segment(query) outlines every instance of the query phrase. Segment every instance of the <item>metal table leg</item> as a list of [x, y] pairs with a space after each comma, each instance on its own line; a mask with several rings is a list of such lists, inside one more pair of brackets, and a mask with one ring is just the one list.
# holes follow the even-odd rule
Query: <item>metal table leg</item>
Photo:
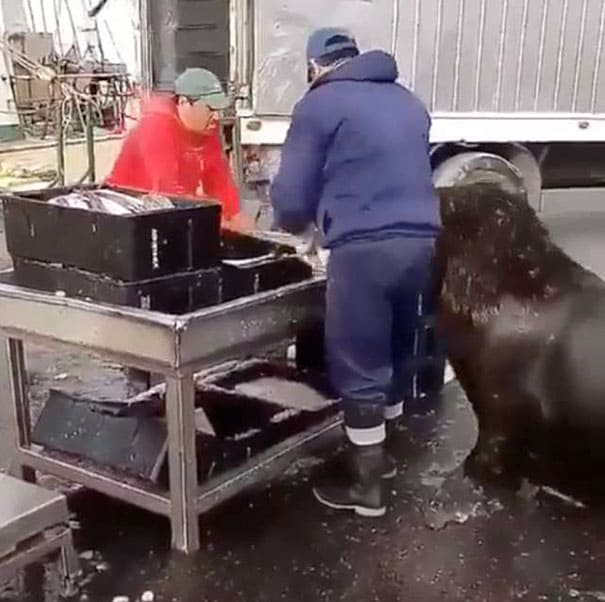
[[196, 501], [198, 485], [197, 478], [197, 465], [195, 433], [194, 400], [194, 390], [193, 375], [189, 373], [167, 378], [166, 412], [169, 442], [168, 442], [171, 505], [170, 512], [173, 548], [186, 553], [196, 552], [200, 547], [198, 517], [196, 507]]
[[62, 580], [62, 592], [65, 597], [73, 597], [77, 592], [77, 578], [80, 573], [79, 559], [74, 547], [72, 534], [70, 530], [66, 530], [64, 536], [58, 563], [59, 573]]
[[[19, 447], [29, 447], [31, 440], [31, 430], [30, 407], [27, 386], [27, 376], [23, 344], [21, 340], [0, 337], [0, 380], [6, 385], [10, 384], [10, 418], [14, 424], [13, 431], [15, 435], [15, 455]], [[36, 478], [35, 470], [17, 463], [11, 465], [11, 475], [34, 484]]]

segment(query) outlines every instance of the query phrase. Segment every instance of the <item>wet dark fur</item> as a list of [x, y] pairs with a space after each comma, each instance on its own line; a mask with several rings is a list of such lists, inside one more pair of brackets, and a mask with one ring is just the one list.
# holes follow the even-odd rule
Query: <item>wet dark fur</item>
[[550, 240], [548, 233], [523, 196], [508, 193], [496, 186], [478, 185], [441, 190], [443, 231], [437, 245], [437, 264], [441, 281], [438, 322], [453, 368], [474, 409], [479, 423], [479, 440], [467, 464], [468, 472], [485, 477], [516, 478], [523, 475], [582, 494], [602, 482], [601, 471], [605, 457], [605, 282], [572, 260]]

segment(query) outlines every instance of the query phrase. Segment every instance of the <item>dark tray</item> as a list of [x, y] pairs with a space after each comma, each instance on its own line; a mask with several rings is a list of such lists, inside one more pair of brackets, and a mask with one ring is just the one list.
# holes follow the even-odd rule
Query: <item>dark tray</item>
[[[67, 454], [75, 458], [88, 460], [94, 464], [159, 483], [164, 486], [168, 484], [167, 433], [162, 401], [153, 399], [129, 408], [127, 412], [115, 412], [116, 404], [95, 402], [70, 396], [51, 389], [49, 399], [42, 411], [34, 429], [32, 441], [48, 450]], [[313, 411], [292, 411], [279, 404], [208, 384], [196, 391], [196, 407], [202, 407], [215, 430], [216, 436], [197, 433], [198, 478], [200, 483], [242, 464], [258, 453], [323, 421], [338, 412], [335, 402], [327, 402], [325, 406]], [[239, 381], [248, 377], [255, 378], [254, 367], [248, 366], [240, 376], [230, 372], [229, 377]], [[307, 377], [300, 373], [287, 371], [288, 375], [304, 382]], [[275, 367], [275, 373], [287, 375]], [[262, 369], [268, 370], [263, 362]]]
[[[296, 257], [296, 249], [291, 246], [228, 230], [222, 232], [221, 255], [223, 262], [223, 301], [229, 301], [241, 297], [271, 290], [307, 279], [312, 277], [313, 273], [312, 269], [307, 263]], [[246, 265], [229, 265], [229, 260], [246, 261]]]
[[296, 249], [292, 246], [274, 242], [255, 236], [245, 234], [227, 229], [223, 229], [221, 243], [221, 258], [238, 260], [247, 259], [256, 259], [270, 254], [276, 256], [296, 254]]
[[222, 267], [223, 275], [223, 301], [229, 301], [241, 297], [268, 291], [311, 278], [313, 274], [312, 267], [304, 261], [296, 257], [281, 256], [283, 257], [273, 257], [244, 266], [234, 266], [224, 263]]
[[[271, 379], [276, 382], [301, 383], [318, 392], [321, 397], [329, 399], [334, 397], [334, 392], [325, 372], [317, 370], [306, 370], [297, 368], [280, 361], [253, 359], [242, 364], [237, 368], [228, 372], [218, 373], [207, 378], [203, 383], [209, 387], [215, 387], [222, 390], [234, 391], [240, 385], [257, 381], [261, 379]], [[266, 393], [259, 389], [260, 398], [266, 398]], [[280, 395], [276, 389], [272, 395]], [[287, 406], [288, 399], [282, 400]]]
[[61, 291], [70, 297], [77, 297], [115, 305], [131, 306], [149, 310], [173, 314], [189, 313], [221, 302], [221, 271], [219, 267], [182, 273], [134, 282], [124, 282], [74, 268], [65, 268], [56, 264], [48, 264], [31, 260], [15, 258], [13, 281], [16, 285], [50, 292]]
[[83, 458], [102, 466], [121, 470], [125, 473], [151, 480], [156, 480], [165, 456], [167, 432], [165, 421], [160, 417], [130, 415], [117, 417], [109, 412], [105, 412], [102, 404], [96, 404], [88, 400], [78, 399], [56, 390], [51, 390], [47, 401], [38, 419], [32, 434], [32, 440], [46, 449], [65, 453], [78, 458]]
[[[7, 247], [12, 256], [60, 264], [110, 276], [125, 281], [137, 281], [192, 270], [197, 270], [216, 265], [220, 258], [220, 230], [221, 206], [213, 202], [184, 202], [174, 209], [137, 215], [121, 216], [72, 208], [49, 205], [46, 201], [71, 191], [71, 189], [55, 189], [40, 192], [24, 193], [18, 196], [8, 195], [3, 198]], [[121, 190], [132, 195], [141, 194], [137, 191]]]

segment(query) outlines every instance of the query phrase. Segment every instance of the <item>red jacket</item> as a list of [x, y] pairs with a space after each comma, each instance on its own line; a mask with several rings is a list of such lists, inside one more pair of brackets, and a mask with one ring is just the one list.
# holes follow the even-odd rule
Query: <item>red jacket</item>
[[221, 203], [223, 219], [229, 219], [239, 213], [240, 207], [238, 191], [233, 179], [228, 162], [223, 152], [218, 129], [214, 128], [207, 133], [195, 134], [185, 129], [178, 119], [173, 100], [157, 96], [148, 103], [138, 124], [127, 137], [111, 173], [107, 179], [109, 185], [161, 193], [170, 196], [200, 197], [200, 186], [204, 196], [215, 199]]

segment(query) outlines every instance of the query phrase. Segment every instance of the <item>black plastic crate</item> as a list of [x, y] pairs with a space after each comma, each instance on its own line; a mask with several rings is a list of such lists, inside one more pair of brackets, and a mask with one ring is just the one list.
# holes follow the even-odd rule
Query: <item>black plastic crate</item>
[[226, 302], [242, 297], [272, 290], [309, 279], [313, 274], [312, 267], [304, 261], [295, 257], [276, 257], [246, 265], [232, 265], [224, 263], [222, 267], [223, 275], [223, 301]]
[[[11, 195], [3, 197], [7, 246], [11, 256], [59, 264], [113, 277], [125, 281], [138, 281], [181, 272], [211, 267], [219, 263], [221, 251], [220, 230], [221, 208], [217, 202], [181, 202], [173, 209], [157, 211], [135, 215], [116, 215], [48, 204], [48, 200], [72, 191], [72, 189], [55, 189], [50, 191], [26, 193], [17, 196]], [[141, 192], [119, 189], [135, 196]]]
[[76, 398], [59, 391], [50, 389], [49, 397], [37, 421], [32, 434], [32, 441], [48, 450], [63, 453], [78, 459], [90, 461], [97, 465], [122, 471], [127, 474], [155, 481], [165, 457], [167, 434], [166, 424], [161, 415], [140, 417], [136, 415], [117, 416], [109, 411], [105, 411], [103, 405], [89, 400]]
[[[155, 414], [141, 415], [138, 411], [116, 414], [110, 405], [68, 395], [52, 389], [48, 401], [44, 407], [33, 431], [32, 440], [46, 449], [76, 457], [147, 480], [168, 484], [167, 447], [167, 427], [162, 411]], [[196, 406], [204, 408], [216, 431], [216, 436], [197, 432], [198, 477], [201, 483], [210, 476], [232, 468], [247, 460], [253, 452], [261, 452], [280, 438], [296, 432], [296, 427], [301, 425], [299, 416], [285, 424], [272, 425], [271, 418], [281, 411], [281, 407], [241, 396], [204, 391], [196, 394]]]
[[17, 285], [49, 292], [61, 291], [69, 297], [77, 297], [115, 305], [123, 305], [172, 314], [181, 314], [221, 303], [221, 271], [219, 267], [182, 273], [134, 282], [125, 282], [74, 268], [65, 268], [56, 264], [49, 264], [15, 257], [13, 282]]
[[[329, 397], [327, 386], [321, 376], [298, 372], [281, 365], [268, 362], [248, 362], [243, 369], [223, 374], [201, 385], [196, 392], [195, 408], [203, 408], [215, 432], [214, 436], [199, 431], [195, 437], [198, 461], [198, 478], [200, 483], [242, 464], [255, 455], [337, 414], [337, 403]], [[151, 399], [124, 409], [120, 403], [98, 403], [91, 400], [74, 397], [52, 389], [49, 399], [42, 411], [33, 431], [32, 441], [49, 451], [64, 454], [81, 462], [112, 469], [166, 486], [168, 482], [167, 441], [168, 436], [163, 408], [163, 399]], [[293, 410], [290, 406], [254, 395], [241, 394], [232, 389], [238, 385], [265, 376], [270, 376], [309, 384], [326, 402], [311, 410]]]
[[222, 267], [223, 275], [223, 301], [230, 301], [237, 298], [272, 290], [291, 284], [303, 281], [312, 277], [313, 273], [312, 267], [304, 261], [296, 257], [274, 257], [244, 265], [231, 265], [224, 262]]
[[296, 249], [290, 245], [286, 245], [267, 240], [262, 238], [228, 230], [224, 230], [222, 235], [221, 248], [221, 255], [223, 262], [223, 301], [230, 301], [241, 297], [271, 290], [311, 278], [313, 274], [311, 266], [296, 256]]
[[[231, 371], [215, 374], [206, 379], [203, 383], [207, 386], [236, 392], [241, 385], [257, 382], [265, 379], [269, 384], [262, 387], [254, 394], [248, 391], [244, 394], [252, 397], [259, 396], [263, 399], [277, 395], [276, 401], [288, 407], [288, 399], [284, 399], [279, 395], [291, 395], [289, 391], [285, 390], [280, 394], [279, 383], [300, 383], [315, 391], [326, 400], [334, 399], [335, 393], [324, 371], [310, 369], [298, 369], [283, 362], [259, 359], [254, 359], [246, 362]], [[271, 385], [271, 381], [275, 382], [275, 387]]]
[[259, 259], [267, 256], [296, 255], [296, 247], [264, 239], [261, 237], [245, 234], [227, 229], [223, 229], [221, 243], [221, 258], [224, 260], [246, 260]]

